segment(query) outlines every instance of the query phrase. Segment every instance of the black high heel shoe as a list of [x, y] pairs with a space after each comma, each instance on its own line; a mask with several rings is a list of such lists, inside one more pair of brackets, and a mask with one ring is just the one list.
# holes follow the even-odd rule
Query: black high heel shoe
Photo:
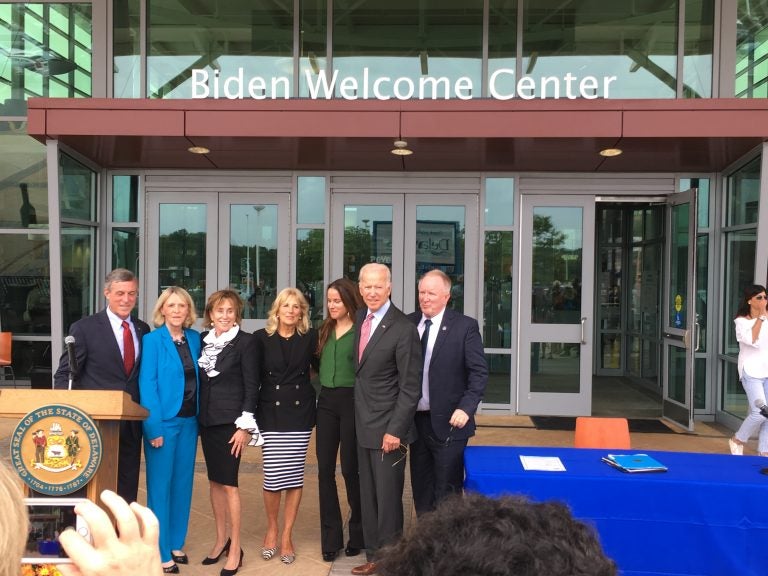
[[177, 574], [180, 572], [179, 568], [177, 564], [173, 564], [173, 565], [165, 567], [166, 566], [162, 567], [163, 573], [168, 574]]
[[228, 552], [230, 548], [231, 543], [231, 539], [229, 538], [220, 552], [216, 557], [212, 557], [206, 556], [201, 563], [204, 565], [209, 565], [217, 563], [220, 559], [223, 554]]
[[189, 562], [188, 556], [184, 553], [183, 553], [179, 555], [175, 554], [172, 551], [171, 555], [173, 560], [178, 564], [188, 564]]
[[242, 549], [240, 551], [240, 558], [238, 566], [234, 569], [230, 569], [222, 568], [220, 572], [220, 576], [235, 576], [242, 565], [243, 561], [244, 553]]

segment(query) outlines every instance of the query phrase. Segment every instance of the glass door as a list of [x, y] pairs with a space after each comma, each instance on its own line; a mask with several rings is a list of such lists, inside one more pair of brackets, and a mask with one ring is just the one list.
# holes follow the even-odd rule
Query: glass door
[[387, 192], [375, 193], [361, 191], [357, 193], [346, 192], [334, 194], [332, 198], [332, 225], [331, 280], [343, 276], [357, 281], [360, 267], [369, 262], [379, 262], [389, 265], [392, 271], [392, 301], [407, 314], [418, 309], [418, 279], [426, 271], [437, 268], [443, 270], [452, 280], [452, 294], [448, 306], [476, 318], [476, 290], [479, 264], [476, 258], [467, 257], [478, 253], [478, 198], [476, 194], [404, 194]]
[[591, 196], [545, 196], [523, 195], [521, 214], [520, 310], [518, 381], [518, 412], [522, 414], [579, 416], [591, 414], [593, 346], [593, 314], [595, 199]]
[[696, 319], [696, 233], [697, 227], [696, 188], [673, 195], [668, 202], [668, 221], [667, 280], [663, 286], [668, 286], [664, 299], [665, 305], [663, 339], [663, 391], [662, 416], [688, 430], [693, 431], [694, 405], [693, 401], [694, 357], [699, 345], [700, 332]]
[[239, 294], [244, 308], [242, 329], [251, 332], [264, 326], [268, 310], [277, 292], [289, 283], [289, 225], [288, 212], [289, 200], [287, 194], [260, 194], [161, 192], [150, 192], [147, 196], [147, 259], [144, 307], [144, 317], [150, 319], [156, 296], [169, 285], [182, 286], [191, 294], [200, 317], [197, 327], [202, 329], [202, 317], [207, 297], [218, 289], [231, 288]]

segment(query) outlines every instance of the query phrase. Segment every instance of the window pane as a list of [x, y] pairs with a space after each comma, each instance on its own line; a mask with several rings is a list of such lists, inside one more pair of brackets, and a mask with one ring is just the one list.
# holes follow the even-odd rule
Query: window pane
[[141, 71], [140, 48], [141, 29], [140, 24], [140, 0], [124, 0], [123, 2], [112, 2], [113, 18], [113, 58], [113, 93], [115, 98], [140, 98], [140, 75]]
[[[676, 70], [678, 1], [643, 5], [642, 16], [638, 16], [637, 7], [634, 3], [603, 0], [576, 3], [555, 1], [525, 0], [525, 20], [523, 24], [523, 73], [536, 79], [553, 76], [562, 79], [568, 73], [579, 71], [572, 90], [580, 93], [579, 83], [588, 75], [597, 79], [596, 88], [584, 90], [583, 97], [598, 96], [613, 98], [674, 98], [676, 91]], [[606, 94], [603, 77], [617, 77]], [[541, 96], [538, 88], [525, 92], [537, 97]], [[561, 80], [561, 97], [565, 97], [565, 82]], [[554, 97], [553, 88], [546, 92], [547, 97]]]
[[485, 223], [486, 227], [499, 226], [510, 226], [514, 224], [514, 178], [487, 178], [485, 189]]
[[344, 205], [344, 231], [343, 276], [357, 282], [360, 268], [367, 263], [372, 262], [382, 263], [391, 267], [392, 259], [392, 229], [393, 209], [391, 205]]
[[125, 176], [121, 175], [113, 176], [113, 189], [112, 193], [113, 201], [113, 213], [112, 218], [113, 222], [137, 222], [139, 185], [139, 176], [135, 175]]
[[47, 233], [29, 234], [1, 234], [0, 237], [0, 303], [0, 325], [3, 331], [9, 331], [18, 334], [50, 334], [51, 303], [49, 289], [50, 272], [49, 265], [49, 239]]
[[0, 14], [0, 101], [4, 102], [0, 108], [0, 115], [26, 115], [26, 99], [30, 97], [87, 97], [91, 96], [90, 83], [76, 82], [77, 74], [90, 78], [92, 41], [92, 11], [90, 3], [61, 4], [30, 4], [20, 2], [4, 6]]
[[712, 94], [712, 64], [714, 40], [714, 3], [697, 0], [685, 0], [685, 31], [683, 70], [683, 98], [710, 98]]
[[0, 164], [0, 196], [3, 200], [0, 204], [0, 228], [33, 228], [46, 227], [49, 222], [46, 159], [45, 146], [26, 135], [26, 122], [0, 122], [0, 156], [3, 160]]
[[510, 404], [511, 356], [504, 354], [486, 354], [489, 372], [488, 382], [486, 388], [483, 399], [483, 404]]
[[297, 229], [297, 267], [296, 271], [297, 287], [304, 293], [310, 308], [310, 318], [314, 326], [318, 326], [323, 320], [324, 294], [323, 280], [324, 250], [324, 231], [320, 229]]
[[132, 228], [123, 230], [117, 229], [113, 229], [112, 236], [112, 269], [119, 268], [125, 268], [137, 274], [139, 266], [139, 229]]
[[735, 173], [729, 176], [727, 183], [727, 203], [726, 226], [757, 223], [760, 192], [760, 157], [757, 157]]
[[91, 170], [68, 156], [60, 154], [60, 171], [61, 175], [60, 190], [61, 215], [62, 219], [68, 218], [92, 221], [96, 219], [96, 174]]
[[190, 293], [199, 315], [204, 309], [206, 294], [206, 264], [205, 260], [207, 232], [206, 223], [208, 207], [204, 204], [160, 204], [159, 221], [158, 258], [159, 266], [158, 275], [160, 292], [170, 286], [179, 286], [184, 288]]
[[765, 64], [768, 59], [768, 12], [763, 1], [756, 3], [751, 0], [738, 0], [737, 26], [736, 35], [737, 41], [736, 52], [735, 93], [736, 97], [751, 98], [765, 97], [766, 86], [768, 86], [768, 68]]
[[67, 332], [72, 323], [85, 316], [95, 313], [93, 298], [94, 292], [101, 293], [101, 289], [95, 290], [94, 264], [95, 252], [95, 229], [91, 228], [66, 226], [62, 228], [61, 240], [62, 276], [64, 294], [63, 311], [64, 331]]
[[709, 256], [709, 234], [702, 234], [697, 237], [697, 261], [696, 259], [697, 272], [696, 287], [697, 291], [696, 308], [696, 322], [698, 325], [699, 335], [697, 353], [704, 353], [707, 349], [707, 331], [708, 271], [710, 261]]
[[531, 359], [530, 390], [533, 393], [571, 393], [578, 394], [580, 390], [580, 373], [579, 344], [554, 342], [531, 342]]
[[[516, 65], [517, 43], [517, 0], [490, 0], [489, 14], [488, 47], [488, 71], [489, 79], [500, 69], [514, 70]], [[500, 93], [509, 94], [514, 93], [515, 87], [514, 76], [502, 73], [497, 76], [495, 87]]]
[[[474, 88], [474, 97], [480, 96], [481, 81], [483, 0], [465, 0], [461, 2], [447, 3], [440, 0], [394, 0], [384, 3], [368, 0], [352, 3], [342, 0], [334, 0], [333, 65], [341, 77], [350, 76], [356, 79], [357, 87], [352, 86], [346, 91], [347, 97], [376, 98], [372, 87], [366, 96], [364, 92], [364, 69], [368, 69], [369, 79], [388, 77], [391, 81], [379, 83], [379, 95], [404, 99], [455, 96], [454, 85], [459, 78], [467, 77]], [[421, 79], [445, 79], [440, 83], [424, 83], [423, 94], [419, 94]], [[396, 78], [408, 78], [397, 85], [392, 81]], [[336, 85], [336, 96], [344, 94]]]
[[743, 388], [739, 380], [737, 366], [736, 362], [722, 361], [723, 375], [722, 379], [723, 385], [723, 395], [720, 408], [724, 411], [729, 413], [739, 418], [745, 418], [747, 415], [748, 402]]
[[510, 348], [512, 337], [512, 306], [513, 282], [512, 270], [513, 232], [486, 232], [484, 248], [484, 309], [483, 340], [485, 348]]
[[725, 265], [723, 318], [728, 319], [723, 325], [724, 331], [724, 353], [734, 356], [738, 355], [738, 345], [735, 338], [733, 322], [729, 320], [735, 317], [737, 308], [745, 287], [752, 284], [754, 280], [754, 273], [756, 242], [756, 230], [751, 230], [725, 233]]
[[298, 199], [297, 224], [323, 224], [325, 217], [325, 177], [298, 177]]
[[307, 74], [314, 79], [322, 70], [327, 72], [327, 19], [326, 12], [327, 0], [301, 0], [300, 5], [300, 32], [301, 36], [300, 57], [299, 96], [308, 98]]
[[[251, 89], [256, 96], [283, 98], [292, 95], [293, 75], [293, 3], [257, 3], [247, 0], [196, 0], [191, 6], [172, 0], [147, 0], [147, 8], [149, 20], [148, 41], [148, 96], [152, 98], [191, 98], [193, 94], [192, 69], [204, 69], [209, 78], [211, 96], [215, 96], [213, 76], [217, 71], [220, 79], [219, 96], [223, 98], [227, 85], [231, 90], [242, 89], [245, 97], [250, 97]], [[224, 79], [237, 78], [242, 73], [243, 80], [237, 88], [234, 81], [226, 85]], [[251, 85], [250, 80], [255, 77], [266, 79], [262, 85]], [[272, 78], [281, 79], [273, 83]]]

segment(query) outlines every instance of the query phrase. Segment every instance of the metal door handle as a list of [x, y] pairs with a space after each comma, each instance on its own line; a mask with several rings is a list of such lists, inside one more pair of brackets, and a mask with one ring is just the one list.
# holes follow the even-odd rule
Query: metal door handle
[[584, 345], [586, 344], [585, 335], [585, 325], [587, 318], [582, 316], [581, 321], [581, 344]]
[[695, 345], [694, 352], [698, 352], [700, 348], [700, 339], [701, 333], [700, 325], [697, 321], [694, 325], [695, 335]]

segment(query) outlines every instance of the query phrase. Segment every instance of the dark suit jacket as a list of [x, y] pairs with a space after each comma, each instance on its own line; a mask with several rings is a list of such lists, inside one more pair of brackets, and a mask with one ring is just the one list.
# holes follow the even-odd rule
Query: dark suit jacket
[[371, 335], [362, 357], [358, 363], [358, 353], [361, 327], [367, 313], [367, 307], [358, 311], [355, 327], [354, 352], [356, 374], [355, 393], [355, 420], [358, 443], [361, 447], [369, 449], [380, 449], [385, 432], [399, 438], [404, 445], [416, 439], [413, 420], [421, 388], [421, 351], [417, 329], [395, 305], [391, 303], [388, 311]]
[[282, 350], [281, 337], [276, 333], [271, 336], [263, 329], [254, 333], [257, 344], [260, 372], [260, 385], [256, 418], [260, 429], [264, 431], [290, 432], [311, 430], [315, 426], [316, 408], [316, 393], [310, 381], [310, 367], [315, 358], [315, 353], [317, 346], [317, 332], [312, 328], [305, 334], [295, 334], [291, 341], [292, 352], [286, 364]]
[[[203, 368], [199, 371], [200, 387], [198, 420], [201, 426], [210, 426], [226, 424], [233, 424], [243, 411], [255, 413], [258, 388], [258, 368], [257, 353], [254, 335], [241, 330], [218, 355], [215, 368], [220, 373], [214, 377], [209, 377]], [[200, 336], [204, 338], [207, 331]]]
[[[446, 307], [440, 327], [432, 326], [430, 330], [438, 330], [429, 366], [429, 388], [430, 418], [434, 432], [440, 439], [450, 437], [457, 439], [472, 437], [475, 432], [475, 423], [474, 416], [485, 390], [488, 377], [488, 369], [478, 325], [476, 320]], [[449, 421], [456, 408], [463, 410], [470, 417], [468, 422], [462, 429], [456, 428], [451, 432]], [[407, 317], [417, 326], [423, 315], [419, 312], [414, 312]]]
[[[128, 392], [135, 402], [139, 402], [138, 377], [141, 357], [142, 337], [150, 331], [148, 324], [132, 316], [132, 322], [136, 331], [139, 344], [137, 359], [131, 374], [127, 376], [124, 371], [121, 352], [105, 309], [93, 315], [83, 318], [72, 324], [69, 332], [75, 339], [75, 351], [78, 367], [78, 374], [73, 385], [73, 389], [104, 390], [122, 390]], [[54, 388], [67, 389], [69, 374], [68, 356], [65, 350], [60, 360], [59, 366], [54, 376]]]

